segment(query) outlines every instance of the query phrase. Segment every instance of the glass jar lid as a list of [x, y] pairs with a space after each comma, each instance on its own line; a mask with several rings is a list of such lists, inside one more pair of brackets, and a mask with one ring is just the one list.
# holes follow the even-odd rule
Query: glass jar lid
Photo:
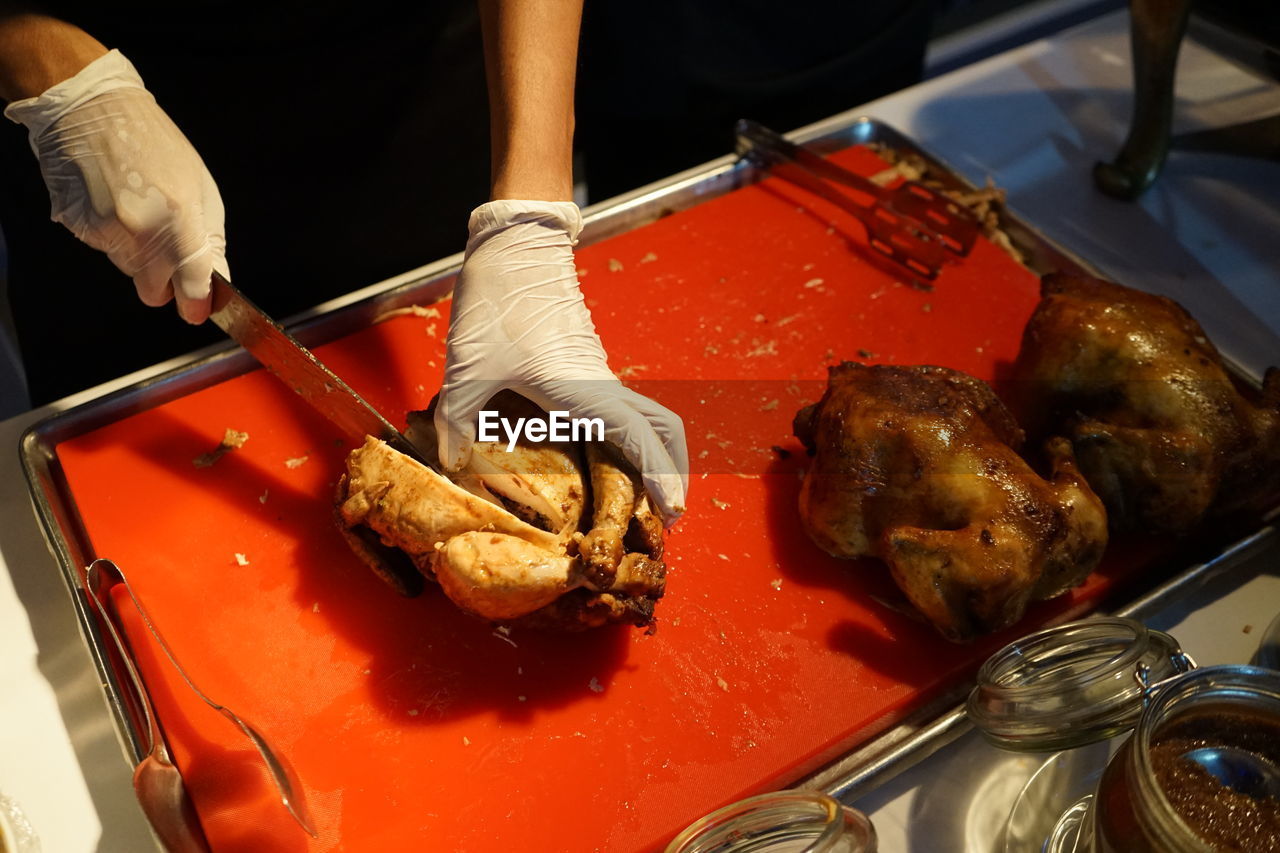
[[1110, 738], [1133, 727], [1141, 712], [1150, 687], [1196, 666], [1171, 636], [1126, 618], [1102, 617], [1073, 622], [1031, 634], [1004, 647], [985, 662], [967, 702], [967, 715], [990, 742], [1004, 749], [1035, 752], [1069, 748]]
[[679, 834], [666, 848], [665, 853], [875, 853], [877, 845], [874, 827], [863, 813], [842, 804], [825, 793], [806, 790], [787, 790], [754, 796], [721, 808], [696, 821]]

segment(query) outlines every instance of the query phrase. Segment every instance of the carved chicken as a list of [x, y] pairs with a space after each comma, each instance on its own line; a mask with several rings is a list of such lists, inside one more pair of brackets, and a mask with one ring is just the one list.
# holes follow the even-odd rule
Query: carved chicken
[[[350, 453], [336, 495], [337, 520], [353, 549], [369, 566], [402, 594], [415, 595], [422, 591], [424, 578], [436, 581], [450, 599], [462, 609], [492, 622], [573, 631], [618, 621], [646, 627], [653, 622], [654, 605], [664, 592], [663, 527], [634, 469], [610, 446], [587, 444], [585, 473], [582, 448], [568, 443], [520, 443], [509, 453], [503, 444], [476, 442], [468, 466], [450, 479], [370, 436], [364, 445]], [[429, 412], [411, 413], [408, 436], [428, 460], [436, 457], [436, 438]], [[505, 392], [489, 405], [508, 418], [546, 415], [521, 396]]]
[[1255, 403], [1241, 394], [1226, 371], [1218, 351], [1195, 320], [1175, 301], [1083, 275], [1050, 273], [1042, 280], [1042, 299], [1025, 330], [1015, 369], [1023, 421], [1032, 435], [1065, 435], [1073, 444], [1083, 475], [1106, 504], [1112, 528], [1185, 533], [1206, 516], [1241, 512], [1258, 513], [1280, 502], [1280, 369], [1269, 369]]
[[846, 363], [830, 368], [828, 386], [821, 401], [798, 412], [794, 431], [814, 456], [800, 491], [800, 513], [810, 538], [828, 553], [841, 558], [875, 557], [884, 561], [909, 601], [948, 639], [961, 642], [1019, 620], [1030, 601], [1052, 597], [1081, 582], [1098, 563], [1108, 538], [1104, 508], [1076, 470], [1069, 442], [1057, 440], [1048, 447], [1052, 469], [1048, 481], [1038, 476], [1016, 452], [1023, 434], [987, 384], [959, 371], [933, 366], [868, 366]]

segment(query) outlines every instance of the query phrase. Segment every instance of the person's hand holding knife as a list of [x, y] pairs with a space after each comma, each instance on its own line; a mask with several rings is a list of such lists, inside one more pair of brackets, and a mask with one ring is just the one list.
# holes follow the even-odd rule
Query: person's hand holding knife
[[52, 217], [85, 243], [104, 252], [117, 267], [133, 280], [141, 301], [156, 307], [176, 298], [179, 314], [190, 323], [202, 323], [209, 314], [211, 271], [230, 277], [225, 258], [224, 208], [218, 189], [198, 153], [151, 95], [133, 65], [118, 51], [110, 51], [78, 27], [36, 13], [0, 17], [0, 95], [10, 102], [4, 116], [25, 126], [51, 198]]

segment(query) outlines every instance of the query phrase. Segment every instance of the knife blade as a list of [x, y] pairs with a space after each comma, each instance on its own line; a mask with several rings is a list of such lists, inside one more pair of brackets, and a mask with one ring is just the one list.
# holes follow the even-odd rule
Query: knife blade
[[211, 320], [317, 411], [350, 436], [362, 441], [366, 435], [375, 436], [397, 450], [430, 467], [436, 467], [434, 460], [428, 460], [401, 432], [310, 352], [217, 272], [213, 272]]

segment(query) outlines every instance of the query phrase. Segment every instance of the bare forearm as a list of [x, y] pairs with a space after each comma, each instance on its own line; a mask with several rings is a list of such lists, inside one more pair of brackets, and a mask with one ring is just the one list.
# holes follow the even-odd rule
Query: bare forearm
[[24, 12], [5, 14], [0, 10], [0, 98], [11, 101], [37, 96], [52, 86], [73, 76], [91, 62], [107, 52], [107, 48], [91, 36], [72, 24], [40, 14]]
[[484, 37], [491, 120], [492, 160], [491, 197], [553, 201], [572, 200], [572, 161], [574, 120], [573, 95], [582, 0], [479, 0]]

